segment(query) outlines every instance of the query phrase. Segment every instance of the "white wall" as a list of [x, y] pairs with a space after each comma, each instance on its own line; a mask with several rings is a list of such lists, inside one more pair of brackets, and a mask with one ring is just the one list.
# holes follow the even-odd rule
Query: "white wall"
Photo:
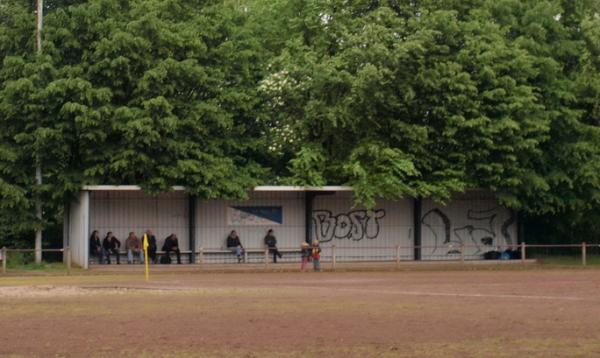
[[479, 191], [473, 191], [462, 195], [457, 195], [446, 205], [438, 204], [430, 200], [423, 200], [421, 221], [422, 225], [422, 246], [428, 246], [421, 251], [423, 260], [434, 259], [453, 259], [460, 255], [454, 251], [459, 249], [462, 244], [466, 245], [465, 252], [466, 257], [478, 258], [484, 253], [500, 246], [503, 251], [508, 246], [517, 244], [517, 223], [516, 218], [511, 211], [500, 206], [490, 193]]
[[397, 246], [401, 246], [401, 258], [406, 260], [414, 258], [413, 241], [413, 199], [405, 199], [397, 201], [378, 200], [373, 210], [366, 210], [361, 207], [353, 207], [353, 198], [350, 192], [338, 192], [333, 195], [320, 195], [316, 197], [313, 206], [313, 218], [312, 237], [318, 239], [325, 249], [326, 256], [329, 255], [328, 247], [336, 244], [336, 253], [341, 259], [356, 260], [390, 260], [395, 259]]
[[[305, 236], [304, 192], [255, 192], [249, 200], [237, 201], [222, 200], [198, 201], [197, 210], [197, 217], [196, 240], [197, 246], [212, 249], [226, 247], [225, 241], [231, 230], [236, 230], [243, 245], [247, 248], [262, 248], [264, 237], [268, 229], [272, 228], [278, 241], [278, 246], [282, 248], [299, 247]], [[227, 211], [230, 206], [281, 206], [283, 215], [283, 223], [279, 225], [275, 224], [253, 225], [232, 225], [228, 222]]]
[[147, 229], [152, 229], [157, 238], [159, 250], [167, 236], [174, 232], [179, 238], [180, 250], [189, 250], [189, 232], [188, 215], [189, 205], [187, 193], [181, 192], [175, 192], [162, 194], [154, 196], [146, 194], [140, 191], [92, 191], [90, 198], [90, 222], [88, 238], [93, 230], [99, 230], [102, 239], [109, 230], [124, 244], [129, 232], [133, 231], [140, 238]]

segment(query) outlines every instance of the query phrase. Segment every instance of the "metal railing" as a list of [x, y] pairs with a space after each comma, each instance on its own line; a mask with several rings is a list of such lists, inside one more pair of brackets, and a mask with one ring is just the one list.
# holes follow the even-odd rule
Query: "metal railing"
[[[421, 251], [421, 261], [457, 262], [462, 263], [473, 260], [483, 260], [485, 252], [494, 251], [501, 254], [508, 251], [512, 254], [511, 261], [530, 262], [534, 260], [541, 263], [577, 265], [586, 266], [591, 259], [595, 263], [600, 264], [600, 245], [583, 242], [579, 244], [529, 244], [485, 246], [460, 244], [450, 244], [431, 246], [384, 246], [354, 247], [339, 245], [321, 245], [321, 262], [330, 264], [331, 269], [335, 270], [338, 263], [385, 262], [398, 266], [402, 263], [415, 262], [415, 252]], [[196, 251], [196, 264], [226, 263], [237, 263], [237, 258], [231, 251], [223, 248], [207, 248], [199, 247]], [[268, 267], [271, 263], [273, 254], [267, 247], [246, 248], [243, 262], [248, 263], [263, 264]], [[299, 247], [283, 247], [278, 249], [284, 255], [278, 262], [289, 263], [299, 263], [301, 259], [301, 251]], [[7, 273], [7, 263], [10, 252], [35, 253], [36, 249], [10, 249], [3, 247], [0, 251], [0, 258], [3, 274]], [[41, 252], [63, 252], [67, 274], [71, 273], [72, 265], [71, 251], [69, 247], [58, 249], [42, 249]], [[437, 250], [446, 252], [435, 256]], [[501, 261], [505, 258], [495, 257]]]
[[71, 252], [69, 247], [62, 248], [58, 249], [43, 249], [39, 250], [33, 249], [10, 249], [3, 247], [0, 251], [0, 261], [2, 261], [2, 274], [7, 274], [7, 264], [10, 252], [28, 253], [45, 252], [58, 252], [63, 253], [64, 257], [64, 262], [67, 271], [67, 275], [70, 275], [72, 266], [71, 261]]
[[[400, 245], [392, 246], [353, 247], [340, 245], [333, 245], [321, 246], [321, 262], [330, 263], [333, 270], [338, 263], [349, 262], [386, 262], [398, 264], [405, 262], [415, 262], [415, 252], [420, 250], [421, 256], [420, 261], [446, 261], [463, 263], [467, 261], [479, 260], [500, 261], [509, 260], [522, 263], [535, 261], [551, 263], [555, 261], [561, 263], [557, 258], [565, 257], [564, 262], [586, 266], [589, 256], [597, 257], [600, 264], [600, 245], [583, 243], [579, 244], [555, 244], [551, 245], [522, 243], [513, 245], [498, 245], [490, 246], [459, 244], [451, 244], [432, 246], [404, 246]], [[203, 264], [219, 263], [224, 264], [237, 262], [236, 256], [229, 250], [222, 248], [207, 248], [199, 247], [196, 252], [196, 264]], [[267, 248], [245, 248], [243, 263], [262, 263], [267, 266], [272, 262], [272, 254]], [[278, 249], [285, 256], [277, 262], [300, 262], [300, 248], [283, 247]], [[494, 251], [499, 256], [495, 258], [485, 258], [485, 254]], [[502, 254], [509, 255], [507, 259]]]

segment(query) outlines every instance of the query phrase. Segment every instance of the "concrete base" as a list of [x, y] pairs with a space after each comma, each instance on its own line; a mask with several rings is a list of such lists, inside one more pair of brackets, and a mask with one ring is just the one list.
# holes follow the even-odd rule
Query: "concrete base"
[[[484, 267], [488, 268], [509, 266], [514, 267], [525, 265], [534, 265], [538, 261], [534, 259], [527, 260], [475, 260], [462, 262], [458, 261], [403, 261], [399, 263], [393, 262], [336, 262], [335, 271], [383, 271], [406, 270], [433, 270], [460, 269], [478, 267]], [[300, 263], [256, 264], [191, 264], [149, 265], [150, 273], [189, 272], [295, 272], [300, 270]], [[113, 265], [91, 265], [89, 271], [94, 272], [129, 273], [138, 272], [143, 275], [144, 265], [131, 265], [125, 264]], [[332, 262], [321, 261], [322, 271], [334, 271]], [[313, 265], [309, 265], [310, 272]]]

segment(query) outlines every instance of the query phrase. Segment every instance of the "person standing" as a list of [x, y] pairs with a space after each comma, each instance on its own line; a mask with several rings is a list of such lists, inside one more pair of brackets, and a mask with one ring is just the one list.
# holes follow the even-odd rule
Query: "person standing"
[[104, 239], [102, 244], [104, 253], [107, 260], [107, 264], [110, 264], [110, 254], [114, 254], [116, 257], [117, 264], [120, 264], [119, 250], [121, 245], [120, 241], [114, 236], [112, 232], [109, 231]]
[[312, 244], [311, 258], [312, 258], [314, 270], [315, 272], [319, 272], [321, 271], [320, 262], [320, 257], [321, 249], [319, 245], [319, 241], [318, 240], [314, 240]]
[[125, 244], [126, 244], [128, 264], [132, 264], [134, 259], [134, 255], [139, 256], [139, 260], [141, 264], [144, 264], [144, 255], [141, 249], [141, 243], [139, 239], [134, 232], [130, 232]]
[[149, 262], [151, 262], [156, 265], [156, 260], [157, 242], [152, 230], [150, 229], [149, 228], [146, 232], [146, 234], [148, 242], [148, 252]]
[[273, 229], [269, 229], [265, 237], [264, 236], [264, 241], [265, 247], [266, 245], [269, 250], [269, 252], [273, 254], [273, 262], [277, 264], [277, 257], [281, 258], [282, 256], [280, 252], [278, 251], [277, 246], [277, 240], [275, 236], [274, 235]]
[[169, 258], [169, 262], [170, 264], [170, 253], [171, 251], [175, 252], [177, 259], [177, 264], [181, 264], [180, 250], [179, 249], [178, 244], [178, 240], [177, 236], [173, 233], [171, 235], [166, 238], [162, 248], [163, 251], [165, 251], [165, 255]]
[[309, 244], [305, 241], [301, 243], [301, 259], [302, 257], [301, 266], [301, 271], [304, 272], [306, 271], [306, 267], [309, 261], [312, 251]]
[[94, 230], [90, 237], [89, 250], [90, 256], [92, 257], [96, 257], [98, 261], [99, 265], [103, 263], [102, 250], [102, 244], [100, 239], [98, 230]]
[[240, 239], [235, 230], [232, 230], [227, 238], [226, 243], [228, 249], [233, 253], [235, 253], [238, 259], [238, 263], [239, 263], [243, 260], [244, 249], [241, 243]]

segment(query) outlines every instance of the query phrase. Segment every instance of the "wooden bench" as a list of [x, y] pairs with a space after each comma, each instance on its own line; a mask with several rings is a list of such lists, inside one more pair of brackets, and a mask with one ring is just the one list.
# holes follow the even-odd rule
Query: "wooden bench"
[[[188, 255], [189, 255], [188, 262], [189, 263], [193, 263], [192, 260], [192, 251], [190, 250], [180, 250], [180, 254], [182, 257]], [[165, 251], [157, 251], [156, 253], [156, 257], [157, 263], [160, 263], [160, 257], [166, 253]], [[175, 254], [173, 251], [171, 254], [171, 256]], [[176, 257], [174, 262], [176, 263]], [[183, 258], [182, 261], [183, 263]]]
[[[226, 255], [231, 255], [232, 258], [235, 257], [233, 251], [224, 247], [216, 248], [206, 248], [200, 247], [197, 251], [197, 263], [201, 264], [205, 263], [205, 255], [217, 254]], [[249, 262], [248, 258], [249, 254], [257, 255], [261, 255], [262, 259], [261, 261], [268, 265], [271, 254], [266, 246], [262, 248], [244, 248], [244, 257], [243, 262], [247, 263]], [[278, 248], [278, 251], [283, 254], [284, 253], [296, 253], [301, 254], [301, 248]]]
[[[184, 261], [184, 257], [188, 256], [187, 263], [192, 263], [192, 250], [180, 250], [180, 254], [182, 258], [182, 264]], [[123, 263], [127, 264], [127, 251], [119, 250], [119, 258]], [[159, 263], [160, 257], [165, 254], [165, 251], [156, 251], [156, 262]], [[89, 261], [92, 264], [99, 264], [98, 259], [94, 256], [95, 257], [90, 256]], [[133, 258], [134, 264], [139, 261], [139, 255], [134, 253]], [[112, 260], [111, 258], [111, 263], [115, 260], [114, 256], [115, 255], [111, 254]], [[172, 252], [171, 257], [175, 254]], [[176, 263], [176, 257], [174, 262]]]

